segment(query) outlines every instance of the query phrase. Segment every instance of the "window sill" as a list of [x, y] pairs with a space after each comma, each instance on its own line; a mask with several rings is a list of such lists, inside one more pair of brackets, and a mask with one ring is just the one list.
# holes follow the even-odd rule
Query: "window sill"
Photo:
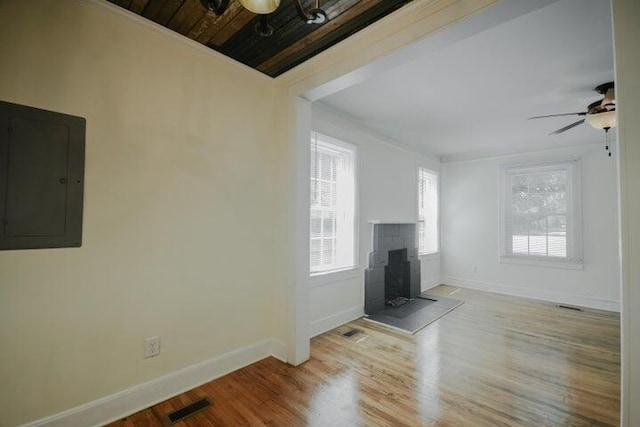
[[440, 252], [436, 252], [436, 253], [423, 254], [419, 254], [418, 256], [420, 260], [429, 260], [436, 259], [440, 258]]
[[343, 269], [326, 272], [311, 273], [309, 281], [310, 285], [313, 288], [322, 286], [358, 277], [362, 274], [359, 266], [354, 266]]
[[500, 263], [524, 265], [551, 268], [575, 270], [584, 270], [584, 266], [582, 261], [555, 260], [549, 259], [530, 257], [508, 256], [500, 256]]

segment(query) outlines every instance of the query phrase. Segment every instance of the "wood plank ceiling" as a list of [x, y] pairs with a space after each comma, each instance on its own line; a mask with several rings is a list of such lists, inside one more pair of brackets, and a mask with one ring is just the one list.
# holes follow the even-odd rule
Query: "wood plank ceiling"
[[[293, 0], [283, 0], [277, 10], [268, 16], [269, 23], [273, 29], [273, 35], [269, 37], [260, 37], [254, 29], [260, 17], [241, 6], [238, 0], [231, 0], [228, 9], [220, 16], [204, 7], [200, 0], [110, 0], [108, 1], [155, 22], [272, 77], [276, 77], [319, 53], [406, 4], [412, 0], [328, 0], [320, 1], [320, 7], [327, 13], [328, 21], [323, 24], [308, 24], [301, 19], [297, 13]], [[308, 9], [314, 6], [315, 0], [302, 0], [303, 8]]]

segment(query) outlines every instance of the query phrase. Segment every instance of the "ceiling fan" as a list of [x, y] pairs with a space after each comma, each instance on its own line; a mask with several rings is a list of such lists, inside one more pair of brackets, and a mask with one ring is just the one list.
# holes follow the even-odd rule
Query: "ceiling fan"
[[[269, 37], [273, 35], [273, 28], [269, 24], [268, 15], [276, 11], [280, 4], [281, 0], [239, 0], [240, 5], [251, 12], [259, 15], [259, 20], [254, 28], [257, 34], [262, 37]], [[306, 24], [322, 24], [328, 21], [328, 15], [320, 6], [320, 0], [315, 0], [314, 5], [306, 11], [301, 2], [303, 0], [292, 0], [298, 15]], [[200, 0], [203, 6], [219, 16], [223, 14], [230, 6], [230, 0]]]
[[606, 133], [617, 124], [616, 119], [616, 103], [614, 86], [614, 82], [608, 82], [598, 86], [593, 90], [604, 96], [601, 100], [595, 101], [587, 106], [587, 111], [583, 112], [554, 114], [550, 115], [538, 116], [528, 118], [528, 120], [535, 119], [575, 115], [580, 116], [586, 117], [568, 125], [551, 133], [550, 135], [557, 135], [573, 128], [585, 122], [585, 121], [593, 127], [597, 129], [605, 130]]

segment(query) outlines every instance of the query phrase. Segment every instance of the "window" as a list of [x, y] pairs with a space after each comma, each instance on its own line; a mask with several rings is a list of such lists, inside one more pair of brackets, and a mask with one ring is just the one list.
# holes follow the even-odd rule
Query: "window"
[[581, 215], [579, 202], [580, 166], [579, 159], [570, 161], [545, 164], [541, 165], [503, 168], [502, 175], [503, 193], [502, 202], [503, 221], [502, 257], [558, 261], [581, 262]]
[[439, 235], [438, 214], [439, 210], [438, 189], [438, 174], [423, 167], [418, 167], [418, 239], [419, 253], [422, 255], [439, 253]]
[[322, 273], [349, 268], [355, 266], [355, 146], [339, 141], [313, 131], [311, 136], [310, 165], [310, 270], [312, 274]]

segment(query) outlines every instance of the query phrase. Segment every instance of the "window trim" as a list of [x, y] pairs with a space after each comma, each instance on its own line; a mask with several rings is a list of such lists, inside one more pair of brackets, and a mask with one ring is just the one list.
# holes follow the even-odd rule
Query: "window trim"
[[[499, 171], [499, 259], [500, 263], [528, 265], [543, 267], [582, 270], [584, 261], [583, 254], [582, 202], [581, 163], [581, 157], [563, 160], [525, 164], [512, 164], [500, 166]], [[507, 221], [509, 216], [508, 211], [507, 194], [510, 194], [508, 175], [513, 172], [522, 173], [532, 173], [555, 169], [559, 166], [567, 166], [571, 177], [570, 186], [567, 191], [571, 197], [571, 206], [567, 207], [572, 210], [567, 215], [570, 220], [567, 229], [567, 258], [544, 256], [513, 254], [507, 253]]]
[[[309, 278], [313, 280], [312, 285], [314, 286], [330, 283], [339, 280], [343, 276], [351, 276], [356, 270], [360, 270], [359, 249], [359, 168], [359, 163], [360, 159], [357, 145], [349, 142], [347, 142], [312, 128], [309, 137], [308, 154], [312, 148], [314, 133], [318, 137], [324, 138], [324, 142], [334, 145], [345, 151], [352, 152], [353, 158], [352, 164], [353, 174], [353, 195], [354, 199], [353, 212], [354, 219], [353, 232], [353, 265], [318, 271], [311, 272], [310, 258], [307, 255], [307, 261], [309, 274]], [[309, 254], [311, 241], [310, 226], [307, 226], [307, 243]], [[307, 196], [307, 214], [309, 221], [311, 208], [309, 193]]]
[[357, 265], [352, 267], [348, 267], [340, 269], [320, 272], [310, 274], [310, 285], [312, 288], [319, 287], [359, 277], [362, 275], [362, 269]]
[[[440, 256], [441, 250], [441, 239], [442, 235], [441, 231], [441, 209], [442, 205], [441, 200], [441, 176], [440, 172], [419, 163], [416, 167], [416, 174], [415, 172], [416, 181], [416, 241], [418, 249], [418, 256], [423, 259], [435, 258]], [[437, 233], [437, 247], [435, 252], [420, 252], [419, 248], [420, 248], [419, 224], [420, 220], [420, 207], [419, 203], [420, 199], [420, 170], [423, 169], [437, 177], [437, 197], [438, 203], [436, 227]]]

